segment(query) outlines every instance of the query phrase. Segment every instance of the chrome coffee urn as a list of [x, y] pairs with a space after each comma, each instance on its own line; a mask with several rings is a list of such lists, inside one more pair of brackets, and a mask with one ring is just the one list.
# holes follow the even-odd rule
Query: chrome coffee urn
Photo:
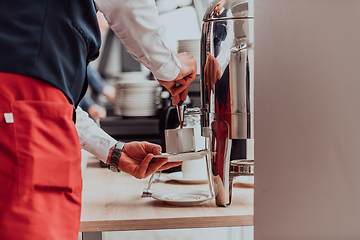
[[254, 156], [253, 152], [254, 136], [254, 74], [254, 48], [253, 44], [254, 30], [253, 0], [216, 0], [211, 3], [205, 13], [203, 20], [201, 43], [201, 115], [202, 135], [206, 140], [206, 147], [210, 152], [207, 157], [208, 172], [211, 191], [218, 206], [225, 206], [230, 205], [232, 197], [232, 187], [234, 177], [254, 174]]

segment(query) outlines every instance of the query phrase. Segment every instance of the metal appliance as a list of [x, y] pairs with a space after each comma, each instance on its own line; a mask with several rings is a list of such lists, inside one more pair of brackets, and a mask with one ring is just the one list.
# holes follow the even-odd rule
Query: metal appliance
[[206, 140], [206, 147], [211, 151], [207, 158], [210, 187], [214, 195], [216, 204], [220, 206], [230, 206], [233, 181], [234, 177], [242, 175], [253, 175], [254, 171], [253, 157], [254, 119], [254, 48], [253, 44], [254, 36], [254, 29], [253, 0], [216, 0], [211, 3], [205, 13], [203, 20], [201, 43], [201, 115], [202, 135]]

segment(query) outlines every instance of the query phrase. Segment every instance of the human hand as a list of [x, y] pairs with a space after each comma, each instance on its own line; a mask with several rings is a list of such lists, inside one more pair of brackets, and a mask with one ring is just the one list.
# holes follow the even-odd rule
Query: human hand
[[94, 104], [90, 106], [87, 111], [92, 118], [96, 120], [96, 119], [105, 118], [107, 115], [106, 110], [97, 104]]
[[207, 58], [206, 63], [204, 69], [204, 86], [207, 91], [210, 99], [210, 95], [211, 91], [214, 91], [214, 86], [218, 79], [220, 79], [221, 75], [221, 69], [220, 65], [215, 57], [210, 54], [209, 54]]
[[106, 97], [112, 102], [114, 102], [115, 101], [116, 91], [114, 87], [109, 85], [106, 85], [103, 89], [102, 94]]
[[[159, 83], [163, 86], [169, 90], [173, 98], [172, 103], [175, 107], [180, 101], [180, 100], [185, 101], [188, 93], [188, 89], [191, 83], [195, 80], [197, 69], [196, 60], [190, 55], [184, 52], [177, 54], [177, 58], [178, 58], [182, 66], [178, 75], [173, 81], [166, 81], [158, 80]], [[178, 83], [180, 84], [176, 84], [176, 82]]]
[[143, 142], [134, 141], [125, 144], [119, 160], [118, 169], [131, 175], [139, 179], [147, 177], [156, 171], [165, 170], [182, 164], [182, 162], [174, 162], [168, 163], [166, 158], [159, 158], [153, 159], [153, 155], [161, 155], [161, 146], [159, 145], [143, 141]]
[[215, 6], [214, 10], [216, 13], [220, 13], [220, 12], [223, 8], [223, 7], [226, 2], [225, 0], [222, 0], [218, 2]]

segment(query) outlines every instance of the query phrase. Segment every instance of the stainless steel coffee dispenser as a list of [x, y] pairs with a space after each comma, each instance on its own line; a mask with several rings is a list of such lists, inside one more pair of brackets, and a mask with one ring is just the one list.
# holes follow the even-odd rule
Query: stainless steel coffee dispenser
[[231, 197], [233, 178], [240, 175], [251, 175], [255, 172], [253, 166], [254, 108], [253, 104], [254, 98], [254, 79], [253, 70], [254, 58], [253, 47], [254, 27], [253, 0], [216, 0], [211, 3], [205, 13], [203, 20], [201, 43], [201, 114], [202, 134], [206, 139], [206, 146], [210, 153], [207, 158], [210, 186], [218, 206], [225, 206], [231, 204]]

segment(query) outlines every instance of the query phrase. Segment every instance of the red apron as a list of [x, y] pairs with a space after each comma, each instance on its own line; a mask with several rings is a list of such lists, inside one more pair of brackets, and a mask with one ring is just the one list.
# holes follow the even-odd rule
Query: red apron
[[0, 240], [6, 240], [43, 239], [76, 240], [78, 235], [81, 207], [81, 190], [82, 186], [81, 173], [81, 161], [79, 139], [72, 119], [73, 107], [62, 92], [56, 88], [44, 82], [25, 76], [0, 72], [0, 200]]

